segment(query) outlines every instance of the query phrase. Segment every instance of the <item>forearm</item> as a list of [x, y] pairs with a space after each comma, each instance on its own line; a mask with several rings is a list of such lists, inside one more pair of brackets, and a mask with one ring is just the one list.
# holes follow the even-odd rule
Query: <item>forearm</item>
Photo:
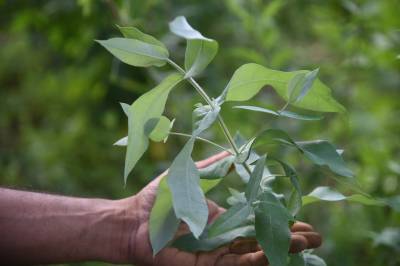
[[0, 188], [0, 261], [12, 264], [59, 263], [95, 260], [117, 263], [123, 263], [127, 261], [126, 254], [129, 247], [130, 239], [135, 230], [135, 214], [126, 212], [122, 202], [99, 199], [93, 199], [75, 198], [28, 192], [18, 191]]

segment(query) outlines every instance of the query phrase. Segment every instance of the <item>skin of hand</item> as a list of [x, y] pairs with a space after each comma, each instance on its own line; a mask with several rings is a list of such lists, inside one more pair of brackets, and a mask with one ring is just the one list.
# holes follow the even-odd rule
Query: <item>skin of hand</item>
[[[156, 198], [157, 188], [160, 181], [167, 173], [163, 173], [144, 188], [134, 197], [123, 200], [122, 204], [126, 204], [127, 208], [135, 208], [134, 212], [137, 216], [135, 220], [136, 223], [132, 231], [126, 253], [130, 261], [137, 265], [170, 266], [236, 266], [255, 266], [268, 265], [268, 261], [257, 243], [254, 239], [240, 239], [236, 240], [228, 246], [224, 246], [210, 252], [204, 252], [190, 253], [169, 247], [162, 250], [154, 257], [149, 239], [149, 219], [151, 210]], [[313, 230], [312, 225], [300, 222], [296, 222], [292, 228], [290, 253], [296, 253], [305, 249], [316, 248], [321, 245], [321, 236]], [[213, 202], [208, 200], [209, 216], [208, 223], [212, 222], [225, 210]], [[210, 165], [227, 156], [229, 154], [224, 152], [197, 163], [199, 169]], [[181, 235], [188, 232], [187, 226], [182, 224], [178, 231], [177, 235]]]

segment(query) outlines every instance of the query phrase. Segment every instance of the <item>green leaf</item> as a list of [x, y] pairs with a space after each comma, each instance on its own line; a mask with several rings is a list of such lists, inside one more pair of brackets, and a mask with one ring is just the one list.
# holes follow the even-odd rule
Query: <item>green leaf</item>
[[191, 27], [184, 16], [179, 16], [172, 21], [169, 25], [171, 32], [187, 40], [187, 45], [185, 55], [185, 67], [186, 73], [185, 78], [192, 77], [197, 75], [202, 72], [213, 59], [218, 51], [218, 43], [214, 40], [205, 37], [199, 32]]
[[222, 234], [231, 230], [243, 224], [247, 219], [252, 212], [251, 207], [246, 203], [240, 203], [231, 207], [225, 212], [217, 218], [214, 222], [209, 228], [208, 233], [208, 237], [212, 238], [213, 237]]
[[193, 136], [197, 136], [207, 129], [214, 123], [217, 118], [221, 108], [218, 105], [214, 104], [214, 106], [198, 104], [196, 108], [194, 109], [193, 114]]
[[133, 103], [129, 109], [128, 126], [128, 145], [125, 162], [125, 175], [124, 173], [125, 183], [128, 175], [132, 170], [137, 162], [148, 148], [148, 136], [145, 131], [146, 124], [150, 121], [155, 119], [159, 119], [164, 110], [167, 99], [170, 91], [183, 79], [182, 75], [175, 73], [177, 74], [172, 74], [165, 78], [158, 86], [142, 95]]
[[297, 145], [292, 139], [285, 131], [278, 129], [267, 129], [258, 134], [256, 138], [255, 147], [257, 147], [263, 145], [273, 144], [280, 143], [286, 145], [297, 147]]
[[158, 66], [158, 67], [163, 66], [166, 62], [169, 56], [168, 50], [162, 47], [151, 44], [138, 40], [134, 39], [120, 38], [114, 38], [107, 40], [98, 40], [98, 42], [104, 47], [112, 54], [120, 60], [125, 63], [129, 65], [141, 67]]
[[236, 155], [235, 162], [237, 164], [241, 164], [247, 161], [252, 151], [252, 147], [254, 142], [256, 139], [257, 138], [253, 138], [239, 148], [239, 153], [240, 154]]
[[122, 110], [123, 108], [123, 111], [126, 115], [127, 116], [129, 115], [129, 111], [130, 105], [125, 103], [120, 102], [122, 103], [120, 103]]
[[142, 32], [138, 29], [134, 27], [122, 27], [117, 25], [117, 26], [125, 38], [135, 39], [146, 43], [161, 47], [162, 48], [166, 50], [167, 50], [166, 46], [161, 42], [154, 37], [150, 35], [146, 34]]
[[307, 253], [303, 253], [303, 257], [305, 262], [305, 266], [327, 266], [327, 265], [323, 259], [318, 256], [314, 254]]
[[302, 206], [302, 192], [300, 184], [298, 178], [297, 174], [294, 168], [288, 164], [278, 159], [274, 158], [271, 158], [274, 160], [278, 162], [282, 167], [286, 176], [289, 177], [292, 184], [293, 185], [293, 189], [288, 202], [288, 209], [290, 213], [294, 216], [298, 213]]
[[168, 177], [168, 184], [173, 196], [173, 205], [176, 216], [184, 221], [189, 227], [194, 236], [198, 238], [203, 231], [207, 223], [208, 215], [208, 209], [205, 197], [199, 185], [200, 176], [195, 164], [191, 156], [195, 139], [191, 138], [173, 161], [169, 170]]
[[314, 163], [318, 165], [322, 166], [326, 165], [331, 170], [337, 174], [347, 177], [353, 177], [353, 174], [351, 170], [347, 168], [344, 161], [334, 146], [327, 141], [319, 140], [314, 141], [302, 142], [296, 142], [299, 148], [303, 151], [305, 156]]
[[271, 266], [286, 266], [290, 242], [290, 232], [288, 224], [291, 219], [291, 216], [276, 196], [271, 190], [268, 189], [263, 191], [259, 198], [259, 203], [255, 209], [255, 220], [256, 238], [263, 250], [269, 261]]
[[235, 157], [233, 156], [228, 156], [204, 168], [200, 169], [199, 168], [200, 178], [205, 179], [216, 179], [224, 177], [227, 175], [234, 161]]
[[[157, 196], [150, 215], [149, 223], [150, 239], [154, 256], [171, 241], [174, 237], [180, 223], [180, 220], [176, 218], [175, 214], [173, 210], [172, 201], [172, 196], [167, 183], [167, 179], [163, 178], [161, 181], [157, 190]], [[218, 184], [220, 180], [201, 180], [200, 185], [204, 193], [206, 193]]]
[[399, 228], [391, 227], [387, 227], [380, 233], [374, 236], [374, 246], [378, 246], [382, 245], [384, 246], [391, 247], [394, 251], [399, 252], [400, 252], [400, 230]]
[[257, 162], [255, 167], [250, 176], [250, 178], [245, 191], [245, 195], [250, 205], [254, 202], [258, 195], [260, 190], [261, 190], [261, 181], [263, 176], [264, 168], [266, 160], [266, 155], [265, 155], [261, 157], [260, 157]]
[[[243, 101], [251, 99], [254, 96], [264, 87], [268, 85], [272, 86], [274, 89], [283, 99], [288, 100], [287, 87], [290, 80], [298, 73], [311, 73], [308, 71], [300, 70], [302, 71], [287, 72], [272, 70], [257, 64], [251, 63], [242, 66], [236, 70], [223, 93], [220, 97], [224, 98], [223, 96], [226, 92], [226, 101]], [[302, 100], [293, 103], [293, 105], [301, 108], [323, 112], [345, 112], [345, 108], [336, 101], [331, 95], [331, 91], [328, 87], [318, 80], [317, 79]]]
[[319, 69], [316, 69], [312, 71], [307, 73], [299, 73], [297, 74], [289, 81], [288, 86], [288, 101], [289, 103], [293, 103], [301, 100], [308, 92], [311, 88], [318, 75]]
[[242, 237], [255, 237], [254, 226], [244, 226], [242, 227], [236, 228], [232, 230], [214, 237], [208, 238], [206, 234], [201, 239], [196, 239], [192, 234], [188, 234], [184, 235], [176, 240], [173, 244], [173, 246], [181, 250], [189, 252], [205, 251], [209, 251], [214, 250], [219, 247], [231, 242], [237, 238]]
[[168, 137], [170, 130], [171, 121], [166, 117], [165, 116], [161, 116], [158, 121], [156, 125], [152, 130], [149, 136], [150, 139], [156, 142], [159, 142], [164, 140]]
[[331, 202], [347, 200], [347, 201], [352, 202], [360, 203], [365, 205], [378, 206], [385, 206], [385, 202], [381, 200], [374, 199], [374, 198], [359, 194], [355, 194], [348, 196], [346, 196], [335, 190], [325, 186], [321, 186], [323, 187], [318, 187], [314, 189], [311, 193], [303, 197], [303, 206], [316, 202], [323, 201], [331, 201]]
[[237, 109], [241, 109], [259, 112], [266, 113], [276, 116], [281, 117], [285, 117], [299, 120], [312, 121], [319, 120], [323, 119], [323, 116], [314, 114], [302, 114], [296, 113], [289, 111], [283, 110], [285, 111], [275, 111], [270, 109], [254, 106], [234, 106], [233, 108]]
[[118, 146], [127, 146], [128, 144], [128, 137], [126, 137], [128, 136], [124, 137], [115, 142], [113, 145]]
[[246, 200], [245, 194], [244, 192], [240, 192], [232, 188], [228, 188], [229, 191], [231, 195], [228, 199], [227, 197], [227, 203], [232, 206], [235, 205], [242, 203], [247, 203], [247, 198]]
[[167, 184], [167, 179], [163, 178], [160, 183], [157, 192], [157, 196], [150, 215], [149, 224], [150, 239], [154, 255], [156, 254], [170, 242], [173, 238], [178, 228], [180, 221], [175, 215], [172, 206], [172, 196]]
[[288, 266], [306, 266], [304, 258], [302, 253], [296, 253], [294, 254], [289, 254], [289, 262]]

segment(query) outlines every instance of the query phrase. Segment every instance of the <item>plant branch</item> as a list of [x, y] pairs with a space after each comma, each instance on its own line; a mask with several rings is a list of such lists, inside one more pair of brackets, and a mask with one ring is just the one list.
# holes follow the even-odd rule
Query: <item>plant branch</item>
[[[219, 113], [217, 118], [220, 126], [224, 134], [233, 150], [236, 156], [240, 154], [238, 147], [236, 145], [232, 136], [221, 115]], [[190, 77], [186, 79], [196, 90], [205, 101], [214, 109], [215, 107], [213, 102], [207, 94], [199, 84], [191, 77]], [[186, 75], [186, 71], [173, 61], [169, 59], [168, 58], [168, 63], [176, 69], [181, 73], [185, 75]], [[242, 164], [250, 176], [251, 170], [248, 165], [244, 162]]]
[[[232, 153], [229, 149], [222, 146], [214, 142], [204, 138], [199, 137], [195, 137], [196, 139], [207, 143], [219, 148], [232, 154]], [[187, 138], [191, 138], [192, 136], [193, 135], [177, 132], [170, 132], [169, 134], [171, 135], [187, 137]]]

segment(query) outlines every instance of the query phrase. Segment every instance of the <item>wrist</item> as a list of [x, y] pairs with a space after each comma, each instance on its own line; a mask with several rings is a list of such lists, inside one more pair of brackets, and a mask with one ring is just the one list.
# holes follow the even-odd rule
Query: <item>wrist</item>
[[131, 254], [135, 247], [133, 246], [138, 224], [137, 214], [135, 210], [136, 200], [134, 196], [130, 198], [121, 200], [100, 200], [102, 204], [95, 204], [97, 220], [89, 230], [92, 231], [91, 241], [93, 245], [98, 247], [95, 251], [95, 259], [112, 263], [131, 263], [132, 259]]

